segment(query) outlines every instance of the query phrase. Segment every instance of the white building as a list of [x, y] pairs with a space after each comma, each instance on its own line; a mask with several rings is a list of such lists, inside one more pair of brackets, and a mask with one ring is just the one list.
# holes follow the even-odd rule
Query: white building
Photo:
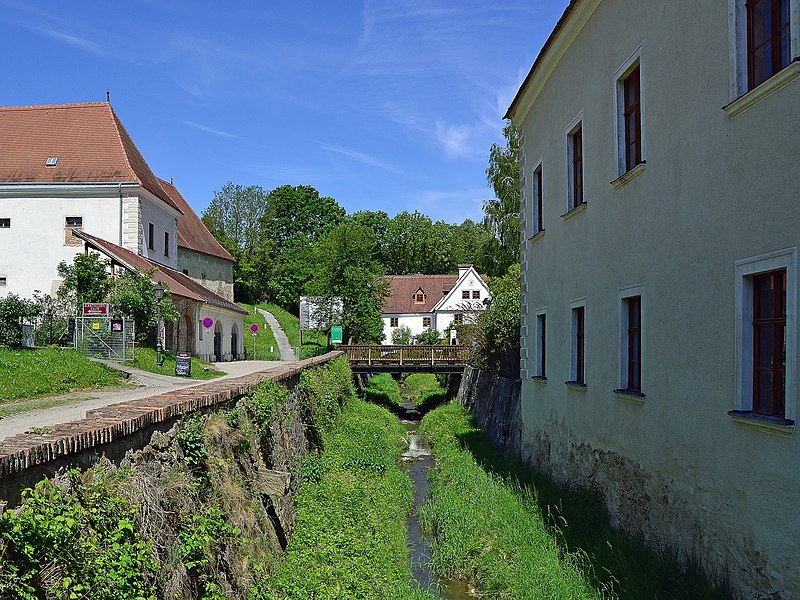
[[[70, 262], [89, 242], [73, 232], [90, 234], [92, 243], [105, 242], [142, 258], [166, 272], [177, 270], [179, 265], [179, 220], [188, 223], [196, 218], [183, 200], [183, 212], [173, 198], [180, 196], [172, 186], [165, 186], [156, 178], [108, 102], [80, 104], [0, 108], [0, 295], [12, 293], [30, 298], [36, 290], [54, 294], [60, 284], [56, 266], [63, 261]], [[243, 356], [243, 311], [226, 305], [228, 310], [220, 319], [220, 326], [229, 341], [221, 345], [215, 359], [228, 360]], [[192, 313], [192, 330], [196, 337], [185, 344], [186, 348], [194, 348], [201, 357], [214, 358], [213, 333], [210, 352]], [[211, 311], [220, 296], [198, 285], [187, 300], [204, 303]], [[232, 272], [232, 261], [218, 256], [220, 247], [209, 244], [205, 251], [215, 259], [223, 260]], [[225, 280], [225, 275], [214, 274], [217, 280]], [[170, 289], [177, 300], [180, 290]], [[198, 227], [192, 222], [190, 229], [193, 233]], [[230, 339], [231, 332], [239, 333]]]
[[523, 293], [521, 426], [528, 460], [561, 480], [602, 492], [614, 523], [658, 548], [674, 548], [680, 556], [694, 558], [710, 575], [728, 579], [738, 597], [800, 598], [800, 440], [794, 432], [798, 409], [798, 294], [800, 227], [800, 1], [650, 2], [623, 0], [572, 0], [532, 67], [506, 115], [521, 128], [523, 209], [522, 260]]
[[[489, 289], [482, 277], [471, 265], [459, 265], [458, 275], [395, 275], [386, 277], [389, 284], [389, 294], [382, 309], [382, 316], [385, 338], [383, 344], [392, 344], [392, 334], [398, 328], [406, 325], [410, 330], [413, 337], [429, 329], [437, 330], [441, 335], [453, 323], [472, 322], [486, 306], [485, 301], [491, 298]], [[450, 342], [457, 343], [457, 339], [452, 337]]]

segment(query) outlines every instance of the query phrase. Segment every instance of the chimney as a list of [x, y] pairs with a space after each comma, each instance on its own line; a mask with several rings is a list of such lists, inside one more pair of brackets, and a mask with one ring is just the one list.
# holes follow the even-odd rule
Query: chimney
[[464, 275], [469, 269], [473, 267], [473, 265], [471, 264], [459, 264], [458, 267], [458, 275], [459, 279], [464, 276]]

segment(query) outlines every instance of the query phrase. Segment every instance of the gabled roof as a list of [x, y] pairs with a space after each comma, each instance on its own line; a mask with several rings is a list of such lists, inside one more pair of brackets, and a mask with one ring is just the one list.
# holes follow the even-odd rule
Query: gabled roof
[[[180, 210], [163, 190], [154, 174], [138, 150], [109, 103], [99, 103], [10, 107], [0, 107], [0, 183], [52, 184], [65, 183], [132, 183], [140, 185], [174, 209]], [[54, 166], [46, 166], [46, 160], [52, 157], [59, 159]]]
[[91, 247], [112, 259], [113, 261], [130, 270], [137, 270], [144, 273], [155, 267], [152, 279], [165, 285], [173, 295], [193, 300], [242, 314], [249, 314], [246, 310], [209, 290], [182, 273], [151, 261], [129, 250], [107, 241], [74, 228], [73, 232], [75, 236], [83, 240]]
[[[476, 273], [471, 267], [462, 277], [455, 275], [391, 275], [385, 277], [389, 284], [387, 297], [381, 310], [382, 314], [417, 314], [433, 312], [453, 290], [459, 280], [465, 277], [470, 273], [474, 273], [477, 277], [483, 281], [485, 277]], [[425, 294], [425, 302], [420, 304], [415, 302], [415, 294], [420, 288]]]
[[183, 214], [178, 220], [178, 246], [193, 251], [235, 262], [235, 258], [222, 246], [205, 226], [201, 220], [173, 184], [159, 178], [158, 183]]
[[466, 280], [468, 277], [473, 276], [479, 281], [486, 291], [490, 291], [484, 277], [476, 272], [472, 265], [463, 265], [469, 267], [461, 273], [457, 280], [450, 290], [436, 303], [432, 310], [438, 310], [449, 301], [450, 297], [454, 294], [460, 283]]

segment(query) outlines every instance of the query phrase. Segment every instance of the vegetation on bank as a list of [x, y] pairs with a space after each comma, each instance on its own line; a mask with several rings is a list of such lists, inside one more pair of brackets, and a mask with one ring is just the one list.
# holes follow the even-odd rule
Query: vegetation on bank
[[405, 446], [402, 427], [394, 416], [383, 408], [355, 399], [345, 408], [338, 428], [324, 437], [324, 451], [321, 456], [308, 456], [304, 467], [305, 481], [295, 500], [298, 513], [295, 528], [285, 557], [269, 581], [263, 583], [262, 592], [264, 598], [306, 599], [311, 598], [342, 599], [398, 599], [431, 598], [428, 594], [413, 588], [407, 549], [406, 516], [414, 499], [410, 480], [395, 460]]
[[424, 412], [433, 408], [441, 404], [445, 401], [447, 392], [441, 385], [437, 375], [430, 373], [412, 373], [405, 377], [403, 381], [403, 386], [411, 399], [418, 408]]
[[[205, 415], [196, 413], [165, 434], [156, 432], [148, 446], [115, 466], [103, 458], [86, 472], [74, 469], [25, 492], [22, 504], [0, 516], [0, 596], [25, 600], [87, 598], [95, 600], [185, 598], [207, 600], [273, 598], [261, 595], [281, 552], [272, 497], [259, 490], [266, 463], [299, 476], [302, 462], [290, 455], [279, 460], [271, 453], [274, 445], [285, 444], [288, 430], [305, 432], [312, 447], [335, 428], [341, 407], [354, 396], [349, 365], [341, 358], [303, 373], [294, 393], [278, 383], [266, 383], [232, 409]], [[367, 464], [372, 451], [367, 445], [362, 463]]]
[[[271, 303], [263, 303], [256, 306], [272, 313], [275, 318], [286, 335], [292, 347], [296, 349], [300, 342], [300, 331], [299, 318], [286, 310], [275, 304]], [[300, 358], [305, 359], [325, 353], [328, 349], [328, 343], [327, 336], [323, 333], [316, 331], [303, 331], [303, 344], [300, 353]]]
[[522, 462], [503, 458], [466, 411], [452, 403], [432, 411], [423, 419], [420, 430], [432, 443], [437, 467], [430, 473], [431, 497], [422, 510], [423, 525], [434, 534], [432, 559], [436, 571], [448, 577], [460, 577], [473, 581], [486, 595], [519, 598], [573, 598], [614, 597], [635, 599], [680, 598], [716, 599], [727, 597], [693, 573], [684, 576], [669, 557], [661, 557], [637, 543], [624, 533], [611, 528], [601, 502], [593, 495], [560, 486]]
[[[280, 360], [280, 352], [273, 332], [266, 319], [261, 313], [257, 311], [255, 305], [246, 305], [240, 303], [239, 306], [249, 311], [248, 315], [244, 317], [244, 341], [245, 349], [248, 359], [265, 360]], [[253, 336], [250, 330], [250, 326], [254, 324], [259, 325], [259, 331], [255, 337], [256, 343], [255, 357], [253, 357]]]
[[364, 387], [363, 392], [364, 398], [368, 401], [390, 408], [398, 408], [402, 405], [399, 386], [396, 380], [388, 373], [381, 373], [373, 376], [368, 380]]
[[[160, 368], [157, 363], [157, 354], [155, 349], [143, 346], [137, 346], [134, 351], [134, 361], [130, 364], [134, 367], [141, 370], [162, 375], [175, 376], [176, 357], [174, 354], [164, 351], [161, 352], [162, 364]], [[193, 356], [191, 359], [191, 379], [206, 380], [223, 376], [225, 373], [217, 368], [213, 364]]]
[[50, 348], [44, 349], [8, 349], [0, 348], [0, 402], [21, 398], [30, 398], [38, 396], [66, 393], [72, 391], [119, 385], [124, 383], [123, 374], [99, 363], [91, 361], [76, 351]]

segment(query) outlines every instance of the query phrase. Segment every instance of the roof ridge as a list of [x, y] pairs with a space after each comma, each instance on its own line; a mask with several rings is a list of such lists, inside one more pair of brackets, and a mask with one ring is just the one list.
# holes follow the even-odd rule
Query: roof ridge
[[82, 108], [97, 107], [107, 105], [107, 102], [83, 102], [81, 103], [59, 104], [35, 105], [24, 105], [0, 107], [0, 110], [44, 110], [55, 109], [78, 108]]
[[116, 133], [116, 141], [119, 143], [125, 163], [133, 177], [139, 184], [144, 187], [144, 184], [141, 178], [132, 166], [129, 159], [127, 150], [123, 141], [120, 129], [122, 125], [110, 104], [104, 103], [108, 105], [112, 119], [113, 126]]

